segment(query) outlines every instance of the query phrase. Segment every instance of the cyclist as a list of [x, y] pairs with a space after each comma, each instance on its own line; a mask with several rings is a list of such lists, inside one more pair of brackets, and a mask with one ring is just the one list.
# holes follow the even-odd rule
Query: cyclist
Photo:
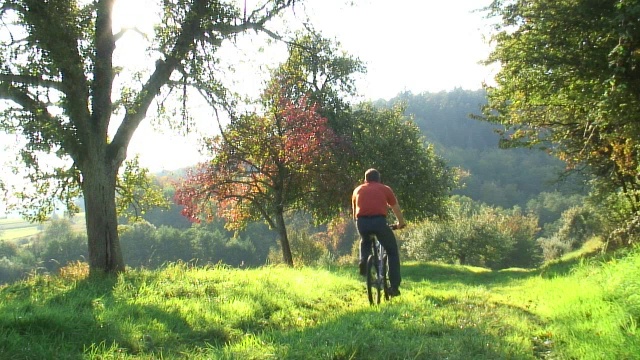
[[361, 275], [365, 275], [367, 258], [371, 255], [371, 235], [375, 235], [386, 251], [388, 256], [389, 266], [390, 296], [400, 296], [399, 286], [401, 282], [399, 253], [396, 239], [394, 233], [387, 223], [386, 216], [390, 207], [398, 220], [397, 228], [402, 228], [406, 226], [403, 215], [393, 190], [380, 182], [380, 173], [374, 168], [365, 171], [365, 181], [354, 190], [352, 196], [352, 202], [353, 216], [361, 239], [360, 248], [359, 270]]

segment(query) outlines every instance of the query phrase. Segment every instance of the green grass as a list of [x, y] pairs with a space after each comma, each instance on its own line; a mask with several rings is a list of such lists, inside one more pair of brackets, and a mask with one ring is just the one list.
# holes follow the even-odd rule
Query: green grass
[[127, 272], [116, 277], [86, 277], [86, 267], [79, 265], [65, 268], [63, 274], [53, 277], [40, 276], [0, 288], [0, 358], [5, 359], [601, 359], [637, 359], [640, 352], [640, 250], [616, 256], [570, 257], [538, 270], [515, 269], [493, 272], [484, 269], [421, 263], [403, 263], [402, 297], [373, 307], [368, 304], [365, 287], [354, 267], [325, 269], [272, 267], [242, 270], [223, 267], [197, 268], [175, 263], [157, 271], [139, 270]]
[[6, 240], [7, 241], [12, 241], [30, 237], [36, 235], [42, 231], [42, 227], [37, 224], [32, 224], [28, 222], [21, 219], [0, 219], [0, 241]]
[[[30, 238], [41, 233], [46, 226], [47, 222], [43, 224], [31, 223], [20, 218], [11, 218], [9, 219], [0, 219], [0, 241], [16, 241]], [[78, 213], [72, 219], [72, 227], [75, 231], [82, 232], [86, 232], [86, 228], [84, 217], [84, 213]]]
[[31, 237], [37, 235], [42, 231], [36, 225], [31, 227], [26, 227], [17, 229], [3, 230], [0, 236], [0, 240], [13, 241]]

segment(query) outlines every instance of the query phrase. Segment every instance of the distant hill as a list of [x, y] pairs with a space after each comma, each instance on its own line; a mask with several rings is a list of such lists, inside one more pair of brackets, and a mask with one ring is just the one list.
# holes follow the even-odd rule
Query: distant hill
[[501, 126], [470, 118], [471, 114], [480, 115], [482, 106], [487, 102], [485, 90], [477, 90], [473, 91], [456, 89], [448, 92], [413, 94], [407, 91], [387, 101], [377, 100], [376, 106], [389, 107], [399, 104], [406, 105], [406, 114], [410, 115], [424, 134], [427, 141], [432, 144], [439, 155], [446, 159], [450, 166], [459, 167], [467, 173], [463, 188], [456, 190], [457, 193], [488, 204], [508, 208], [516, 205], [524, 207], [529, 200], [536, 197], [541, 193], [557, 191], [568, 194], [573, 194], [583, 192], [582, 184], [584, 179], [574, 174], [559, 182], [561, 175], [565, 175], [565, 163], [539, 150], [531, 149], [502, 149], [498, 148], [499, 136], [496, 131]]

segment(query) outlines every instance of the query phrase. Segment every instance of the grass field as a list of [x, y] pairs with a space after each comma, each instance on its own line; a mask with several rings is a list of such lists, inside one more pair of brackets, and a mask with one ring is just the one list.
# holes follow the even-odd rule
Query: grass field
[[12, 241], [30, 237], [38, 234], [42, 229], [42, 225], [36, 224], [32, 224], [21, 219], [0, 219], [0, 240]]
[[[17, 241], [23, 239], [27, 239], [40, 233], [46, 226], [47, 222], [40, 224], [32, 224], [20, 218], [10, 218], [6, 219], [0, 219], [0, 241], [6, 240], [7, 241]], [[85, 231], [84, 227], [85, 225], [83, 212], [74, 216], [71, 220], [74, 228], [78, 231]]]
[[484, 269], [423, 263], [403, 263], [402, 296], [379, 306], [369, 306], [364, 285], [353, 267], [307, 268], [266, 267], [255, 269], [237, 269], [222, 267], [193, 267], [174, 263], [158, 271], [131, 270], [116, 277], [87, 277], [86, 265], [80, 264], [65, 268], [59, 277], [41, 276], [0, 288], [0, 358], [5, 359], [579, 359], [637, 359], [640, 352], [640, 297], [640, 250], [612, 257], [598, 255], [589, 259], [577, 256], [531, 271], [515, 269], [495, 272]]

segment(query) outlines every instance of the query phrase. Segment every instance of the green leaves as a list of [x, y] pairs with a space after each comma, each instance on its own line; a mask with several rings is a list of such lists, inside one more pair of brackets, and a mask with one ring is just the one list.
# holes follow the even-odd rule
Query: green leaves
[[135, 222], [141, 220], [143, 215], [149, 210], [153, 208], [169, 208], [170, 203], [164, 196], [162, 188], [157, 184], [153, 182], [153, 178], [149, 174], [149, 170], [144, 168], [140, 168], [138, 156], [126, 162], [121, 175], [118, 177], [116, 187], [116, 209], [119, 216], [123, 216], [130, 222]]
[[366, 169], [374, 167], [382, 173], [382, 181], [394, 189], [407, 219], [420, 219], [432, 216], [444, 216], [446, 200], [450, 190], [455, 184], [453, 170], [447, 167], [443, 159], [436, 155], [432, 147], [428, 145], [417, 126], [403, 115], [405, 109], [399, 106], [392, 109], [378, 109], [369, 104], [362, 104], [353, 114], [354, 128], [352, 143], [358, 162], [353, 170], [359, 170], [356, 179], [361, 179]]
[[640, 27], [637, 23], [640, 5], [637, 0], [621, 1], [564, 1], [537, 0], [512, 2], [508, 6], [496, 0], [489, 8], [489, 16], [502, 18], [492, 39], [496, 46], [486, 63], [498, 62], [501, 67], [496, 77], [496, 86], [488, 86], [489, 105], [484, 109], [485, 119], [508, 126], [503, 138], [506, 145], [529, 146], [545, 143], [545, 147], [568, 164], [569, 168], [587, 167], [601, 180], [628, 195], [637, 214], [639, 202], [631, 194], [640, 188], [640, 160], [638, 156], [640, 127], [635, 119], [640, 111], [640, 71], [637, 49], [640, 49]]

